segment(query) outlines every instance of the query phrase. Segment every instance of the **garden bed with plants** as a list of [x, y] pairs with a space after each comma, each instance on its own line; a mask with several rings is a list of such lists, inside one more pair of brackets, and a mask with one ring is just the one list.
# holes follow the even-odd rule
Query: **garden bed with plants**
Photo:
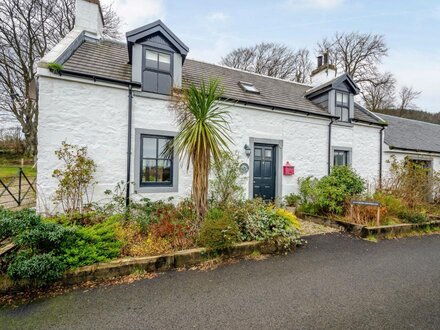
[[[364, 237], [374, 236], [383, 237], [395, 234], [396, 235], [416, 230], [436, 230], [440, 225], [440, 174], [434, 172], [408, 160], [399, 162], [392, 160], [390, 166], [390, 175], [376, 188], [374, 193], [370, 194], [366, 191], [366, 182], [349, 167], [334, 167], [329, 175], [319, 179], [311, 177], [299, 179], [300, 194], [286, 196], [285, 200], [287, 205], [296, 207], [297, 213], [304, 219], [329, 226], [342, 228], [346, 231]], [[361, 202], [356, 204], [352, 202], [354, 199]]]
[[[45, 286], [63, 279], [72, 282], [72, 276], [84, 277], [84, 272], [90, 274], [91, 270], [109, 268], [105, 266], [74, 272], [84, 266], [106, 263], [123, 258], [112, 265], [121, 267], [126, 270], [109, 270], [104, 273], [124, 275], [135, 266], [148, 265], [147, 269], [152, 271], [165, 269], [187, 265], [181, 261], [186, 258], [188, 264], [220, 254], [233, 255], [241, 256], [264, 248], [272, 252], [289, 250], [300, 243], [299, 225], [295, 216], [287, 211], [269, 206], [259, 201], [241, 201], [232, 206], [220, 208], [215, 207], [211, 208], [199, 226], [194, 226], [196, 216], [191, 201], [186, 201], [176, 204], [169, 202], [154, 202], [145, 200], [132, 204], [129, 210], [122, 213], [115, 212], [115, 205], [81, 214], [62, 215], [53, 217], [43, 217], [30, 210], [15, 212], [0, 209], [0, 242], [7, 238], [16, 246], [0, 256], [0, 275], [10, 287], [11, 280], [16, 283], [24, 283], [34, 286]], [[240, 243], [257, 241], [263, 243], [254, 245], [246, 251]], [[194, 251], [180, 252], [184, 250], [202, 248]], [[149, 260], [143, 257], [154, 257]], [[90, 276], [101, 276], [97, 273]]]

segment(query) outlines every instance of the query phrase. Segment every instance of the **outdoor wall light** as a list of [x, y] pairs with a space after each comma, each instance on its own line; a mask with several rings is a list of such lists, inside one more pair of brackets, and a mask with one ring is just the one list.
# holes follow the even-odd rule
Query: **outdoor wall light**
[[248, 144], [245, 144], [244, 147], [246, 156], [249, 157], [251, 154], [251, 149]]

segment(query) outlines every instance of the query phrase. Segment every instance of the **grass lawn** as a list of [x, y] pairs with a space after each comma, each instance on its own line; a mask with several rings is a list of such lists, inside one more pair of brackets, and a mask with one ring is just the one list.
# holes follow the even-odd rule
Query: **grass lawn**
[[[11, 177], [17, 175], [19, 167], [15, 166], [6, 166], [0, 165], [0, 178]], [[23, 170], [26, 176], [31, 177], [35, 177], [36, 175], [36, 169], [31, 166], [23, 166]]]

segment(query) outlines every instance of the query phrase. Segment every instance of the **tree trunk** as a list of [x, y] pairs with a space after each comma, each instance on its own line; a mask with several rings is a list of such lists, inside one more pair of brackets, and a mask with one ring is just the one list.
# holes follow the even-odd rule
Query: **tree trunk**
[[196, 210], [198, 217], [199, 223], [205, 216], [207, 212], [208, 206], [208, 186], [210, 158], [210, 150], [201, 150], [193, 156], [193, 173], [192, 196], [193, 200]]

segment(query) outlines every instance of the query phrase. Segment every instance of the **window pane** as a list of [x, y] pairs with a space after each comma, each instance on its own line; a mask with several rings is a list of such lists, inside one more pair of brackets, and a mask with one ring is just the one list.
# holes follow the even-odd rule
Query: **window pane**
[[348, 106], [349, 101], [349, 97], [348, 94], [342, 94], [343, 96], [343, 104]]
[[163, 94], [171, 94], [172, 80], [170, 75], [169, 74], [159, 73], [158, 76], [158, 93]]
[[342, 109], [341, 107], [336, 107], [335, 111], [335, 115], [339, 117], [341, 117]]
[[171, 161], [169, 160], [158, 160], [157, 173], [157, 182], [171, 182]]
[[336, 93], [336, 99], [337, 103], [342, 103], [343, 101], [343, 94], [341, 93]]
[[159, 53], [159, 70], [167, 71], [168, 72], [170, 71], [171, 59], [170, 54], [167, 54]]
[[349, 120], [349, 109], [345, 108], [342, 108], [342, 115], [341, 120], [344, 121], [348, 122]]
[[255, 148], [254, 153], [254, 157], [256, 158], [260, 158], [261, 156], [261, 149], [259, 148]]
[[148, 138], [144, 137], [143, 140], [143, 149], [142, 158], [156, 158], [157, 156], [156, 141], [158, 140], [155, 138]]
[[158, 87], [158, 73], [146, 70], [143, 73], [143, 80], [142, 85], [143, 91], [152, 92], [157, 93]]
[[166, 155], [165, 150], [166, 144], [171, 140], [167, 138], [160, 138], [158, 141], [158, 158], [170, 158]]
[[156, 160], [145, 160], [145, 158], [142, 162], [141, 182], [156, 182], [156, 174], [157, 170], [156, 165]]
[[265, 149], [265, 159], [269, 158], [269, 160], [272, 156], [272, 150], [269, 149]]
[[334, 165], [337, 166], [347, 166], [348, 164], [348, 151], [336, 150], [334, 150]]
[[147, 67], [157, 69], [158, 65], [158, 53], [150, 50], [146, 50], [146, 65]]

